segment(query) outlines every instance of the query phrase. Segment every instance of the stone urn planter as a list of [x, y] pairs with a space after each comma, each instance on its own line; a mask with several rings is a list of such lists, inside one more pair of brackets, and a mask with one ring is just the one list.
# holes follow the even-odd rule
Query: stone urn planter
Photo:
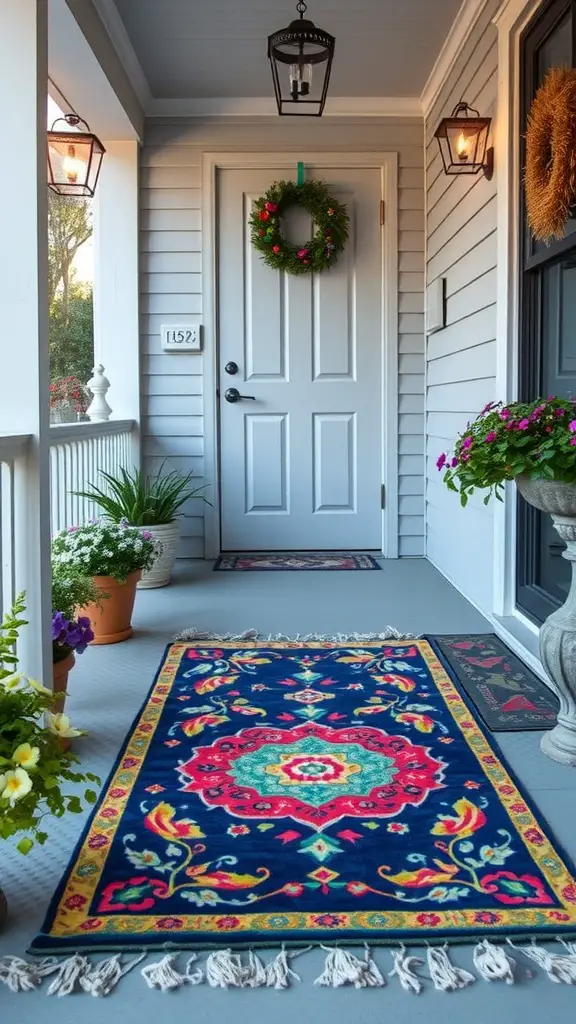
[[146, 531], [151, 534], [153, 539], [157, 543], [158, 556], [151, 569], [143, 572], [140, 580], [137, 585], [138, 589], [147, 589], [163, 587], [169, 584], [176, 556], [177, 548], [180, 537], [180, 520], [178, 519], [166, 524], [146, 526]]
[[67, 657], [57, 662], [53, 663], [53, 691], [55, 695], [55, 710], [60, 713], [64, 712], [69, 672], [71, 671], [75, 664], [75, 654], [71, 651]]
[[141, 576], [141, 571], [137, 570], [129, 575], [125, 583], [120, 583], [112, 576], [94, 576], [93, 581], [96, 588], [103, 596], [101, 607], [95, 604], [90, 604], [78, 610], [78, 616], [88, 616], [94, 635], [93, 645], [111, 644], [123, 641], [131, 637], [133, 632], [131, 621], [134, 606], [137, 584]]
[[570, 591], [564, 605], [549, 616], [540, 629], [540, 658], [549, 678], [549, 685], [560, 701], [557, 725], [542, 737], [541, 750], [551, 758], [561, 763], [576, 767], [576, 514], [576, 485], [521, 476], [516, 479], [518, 490], [527, 502], [536, 508], [551, 515], [555, 529], [567, 546], [562, 556], [572, 563], [572, 579]]

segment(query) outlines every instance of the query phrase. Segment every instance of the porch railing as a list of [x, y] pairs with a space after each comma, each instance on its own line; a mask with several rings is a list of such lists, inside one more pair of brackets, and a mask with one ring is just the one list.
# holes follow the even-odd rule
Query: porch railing
[[0, 614], [10, 606], [15, 596], [16, 582], [16, 496], [17, 490], [25, 487], [26, 463], [30, 435], [0, 435]]
[[73, 492], [86, 490], [88, 483], [100, 484], [100, 471], [116, 474], [120, 467], [131, 469], [135, 461], [133, 443], [135, 424], [133, 420], [118, 420], [103, 422], [91, 422], [51, 426], [50, 431], [51, 527], [52, 534], [73, 525], [80, 524], [97, 515], [98, 511], [93, 502], [77, 496]]
[[[72, 492], [85, 490], [89, 482], [98, 483], [101, 469], [114, 474], [122, 467], [130, 468], [137, 462], [136, 425], [134, 420], [118, 420], [105, 422], [91, 422], [51, 426], [50, 431], [50, 514], [52, 534], [71, 525], [81, 524], [98, 513], [93, 502], [77, 496]], [[25, 540], [20, 531], [18, 511], [26, 506], [29, 467], [28, 460], [31, 435], [0, 435], [0, 614], [9, 607], [15, 595], [16, 582], [19, 577], [17, 560], [22, 559]]]

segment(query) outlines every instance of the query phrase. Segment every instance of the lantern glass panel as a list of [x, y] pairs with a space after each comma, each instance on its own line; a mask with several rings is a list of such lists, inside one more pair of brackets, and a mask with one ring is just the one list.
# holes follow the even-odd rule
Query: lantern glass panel
[[74, 132], [50, 132], [48, 138], [48, 184], [53, 190], [62, 195], [93, 197], [104, 150], [98, 139], [90, 133]]

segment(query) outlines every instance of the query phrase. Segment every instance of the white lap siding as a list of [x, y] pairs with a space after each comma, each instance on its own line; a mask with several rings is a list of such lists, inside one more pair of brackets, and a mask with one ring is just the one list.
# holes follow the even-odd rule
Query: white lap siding
[[[250, 122], [243, 120], [148, 122], [141, 162], [141, 364], [143, 408], [142, 426], [145, 467], [153, 472], [166, 460], [166, 468], [192, 469], [200, 479], [203, 473], [203, 356], [199, 354], [174, 355], [160, 351], [160, 325], [202, 315], [201, 161], [203, 152], [281, 151], [294, 153], [295, 166], [301, 151], [398, 151], [399, 160], [399, 554], [418, 557], [424, 553], [424, 297], [424, 166], [423, 127], [421, 119], [389, 119], [330, 120], [312, 124], [290, 124], [290, 119]], [[186, 509], [180, 553], [182, 557], [203, 557], [203, 504], [195, 499]]]
[[463, 511], [457, 497], [446, 489], [436, 468], [437, 455], [451, 446], [456, 436], [495, 395], [496, 343], [496, 178], [489, 181], [483, 176], [447, 176], [443, 171], [438, 145], [433, 134], [441, 118], [450, 114], [456, 103], [462, 99], [479, 110], [483, 116], [496, 116], [497, 84], [497, 31], [491, 20], [500, 3], [493, 0], [485, 8], [473, 32], [465, 44], [426, 121], [427, 271], [428, 285], [439, 277], [446, 278], [446, 328], [427, 338], [426, 432], [427, 436], [427, 554], [431, 561], [467, 596], [484, 611], [492, 610], [493, 560], [493, 513], [475, 496]]

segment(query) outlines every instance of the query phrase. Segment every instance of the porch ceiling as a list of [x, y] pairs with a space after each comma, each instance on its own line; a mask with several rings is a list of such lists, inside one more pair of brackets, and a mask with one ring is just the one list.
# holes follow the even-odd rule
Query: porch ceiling
[[[293, 0], [160, 0], [114, 0], [155, 99], [261, 97], [270, 95], [271, 85], [266, 50], [267, 35], [297, 17]], [[341, 97], [410, 97], [419, 96], [461, 4], [459, 0], [309, 0], [308, 17], [337, 38], [330, 95]]]

